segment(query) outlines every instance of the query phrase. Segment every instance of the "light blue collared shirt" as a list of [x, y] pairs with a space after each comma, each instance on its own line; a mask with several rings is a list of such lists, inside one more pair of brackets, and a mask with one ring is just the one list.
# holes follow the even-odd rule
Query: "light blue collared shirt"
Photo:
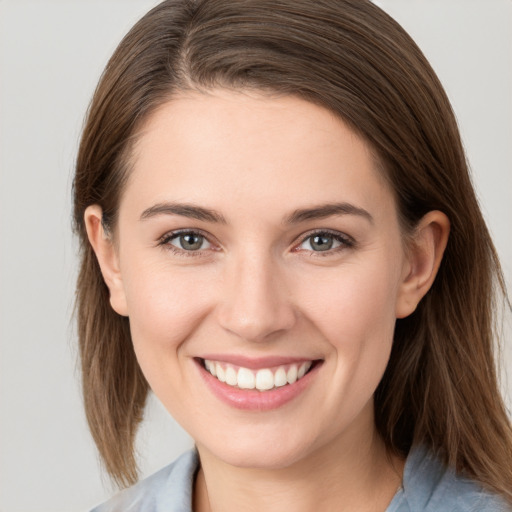
[[[385, 512], [512, 512], [512, 508], [499, 497], [485, 490], [475, 482], [457, 475], [453, 470], [446, 467], [423, 447], [419, 446], [412, 449], [406, 461], [403, 478], [403, 484], [396, 494]], [[185, 453], [174, 462], [133, 486], [122, 491], [105, 503], [90, 512], [192, 512], [193, 485], [199, 462], [198, 455], [194, 449]]]

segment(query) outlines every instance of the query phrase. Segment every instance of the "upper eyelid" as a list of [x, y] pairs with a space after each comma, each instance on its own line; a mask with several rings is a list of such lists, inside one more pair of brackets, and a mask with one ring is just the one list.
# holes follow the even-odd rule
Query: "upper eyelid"
[[183, 229], [172, 230], [165, 233], [160, 237], [158, 238], [158, 242], [166, 241], [174, 238], [181, 235], [186, 234], [196, 234], [202, 236], [207, 239], [212, 244], [212, 236], [208, 233], [200, 229], [194, 228], [181, 228]]
[[297, 243], [301, 243], [313, 236], [318, 235], [325, 234], [333, 236], [335, 238], [343, 240], [341, 241], [349, 242], [355, 244], [355, 240], [350, 236], [344, 233], [335, 230], [327, 229], [315, 229], [305, 233], [301, 235], [296, 239]]

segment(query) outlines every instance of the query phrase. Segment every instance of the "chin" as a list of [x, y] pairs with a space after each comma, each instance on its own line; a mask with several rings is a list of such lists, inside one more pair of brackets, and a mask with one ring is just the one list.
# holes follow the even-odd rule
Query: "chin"
[[202, 445], [198, 443], [198, 447], [200, 454], [202, 449], [206, 450], [216, 458], [221, 460], [225, 463], [235, 467], [251, 469], [272, 470], [287, 468], [308, 457], [315, 451], [315, 443], [311, 440], [304, 437], [303, 432], [300, 440], [292, 435], [285, 435], [275, 430], [272, 436], [255, 433], [248, 440], [246, 436], [238, 436], [234, 435], [220, 444]]

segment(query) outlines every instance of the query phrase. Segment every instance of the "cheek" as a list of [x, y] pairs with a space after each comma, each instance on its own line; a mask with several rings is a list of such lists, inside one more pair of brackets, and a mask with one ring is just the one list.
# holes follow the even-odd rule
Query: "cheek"
[[395, 303], [398, 286], [398, 268], [390, 259], [388, 265], [383, 265], [382, 258], [367, 265], [355, 265], [341, 269], [324, 280], [317, 281], [317, 285], [309, 290], [309, 320], [329, 343], [334, 354], [330, 362], [338, 390], [333, 396], [333, 401], [339, 400], [339, 393], [343, 394], [343, 402], [355, 415], [361, 405], [371, 398], [387, 366], [392, 345], [395, 322]]
[[327, 361], [332, 371], [334, 385], [326, 400], [327, 406], [333, 411], [338, 411], [336, 421], [344, 424], [355, 418], [372, 397], [388, 364], [396, 319], [394, 306], [397, 290], [397, 282], [393, 277], [394, 269], [383, 270], [381, 265], [374, 268], [366, 268], [360, 271], [354, 268], [346, 272], [340, 272], [335, 280], [332, 276], [308, 291], [309, 308], [307, 313], [311, 322], [331, 347], [333, 356]]
[[207, 275], [196, 270], [192, 272], [185, 271], [173, 272], [160, 263], [152, 265], [136, 262], [129, 265], [137, 271], [127, 275], [125, 283], [131, 332], [138, 359], [143, 367], [144, 362], [153, 359], [157, 362], [174, 357], [184, 341], [187, 340], [208, 313], [211, 300], [207, 291], [210, 287]]
[[397, 287], [396, 270], [391, 266], [385, 269], [382, 265], [359, 267], [348, 267], [338, 272], [329, 272], [323, 279], [320, 275], [313, 286], [309, 286], [301, 291], [307, 314], [313, 322], [330, 342], [341, 349], [347, 345], [356, 348], [361, 344], [373, 342], [391, 342], [395, 321], [395, 305], [398, 286]]

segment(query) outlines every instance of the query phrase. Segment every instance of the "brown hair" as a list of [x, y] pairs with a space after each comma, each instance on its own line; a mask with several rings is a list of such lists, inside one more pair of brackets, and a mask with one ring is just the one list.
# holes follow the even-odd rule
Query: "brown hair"
[[138, 126], [160, 105], [184, 89], [206, 90], [213, 87], [248, 88], [294, 95], [323, 106], [340, 116], [372, 146], [395, 194], [404, 232], [410, 231], [427, 211], [441, 210], [451, 219], [451, 234], [441, 267], [433, 286], [412, 316], [397, 321], [393, 349], [387, 369], [375, 395], [376, 426], [390, 449], [405, 456], [413, 443], [424, 443], [450, 465], [512, 501], [512, 431], [497, 385], [494, 355], [494, 320], [497, 291], [506, 296], [499, 262], [473, 190], [454, 114], [436, 75], [415, 43], [393, 19], [367, 0], [168, 0], [155, 7], [132, 28], [111, 57], [92, 100], [78, 155], [74, 185], [75, 225], [81, 243], [82, 257], [77, 292], [78, 329], [86, 413], [95, 442], [111, 476], [123, 486], [136, 480], [136, 462], [132, 451], [136, 429], [142, 417], [148, 387], [135, 358], [127, 319], [116, 314], [109, 305], [109, 294], [86, 234], [83, 217], [86, 206], [99, 203], [103, 210], [105, 227], [114, 229], [119, 200], [129, 168], [130, 147]]

